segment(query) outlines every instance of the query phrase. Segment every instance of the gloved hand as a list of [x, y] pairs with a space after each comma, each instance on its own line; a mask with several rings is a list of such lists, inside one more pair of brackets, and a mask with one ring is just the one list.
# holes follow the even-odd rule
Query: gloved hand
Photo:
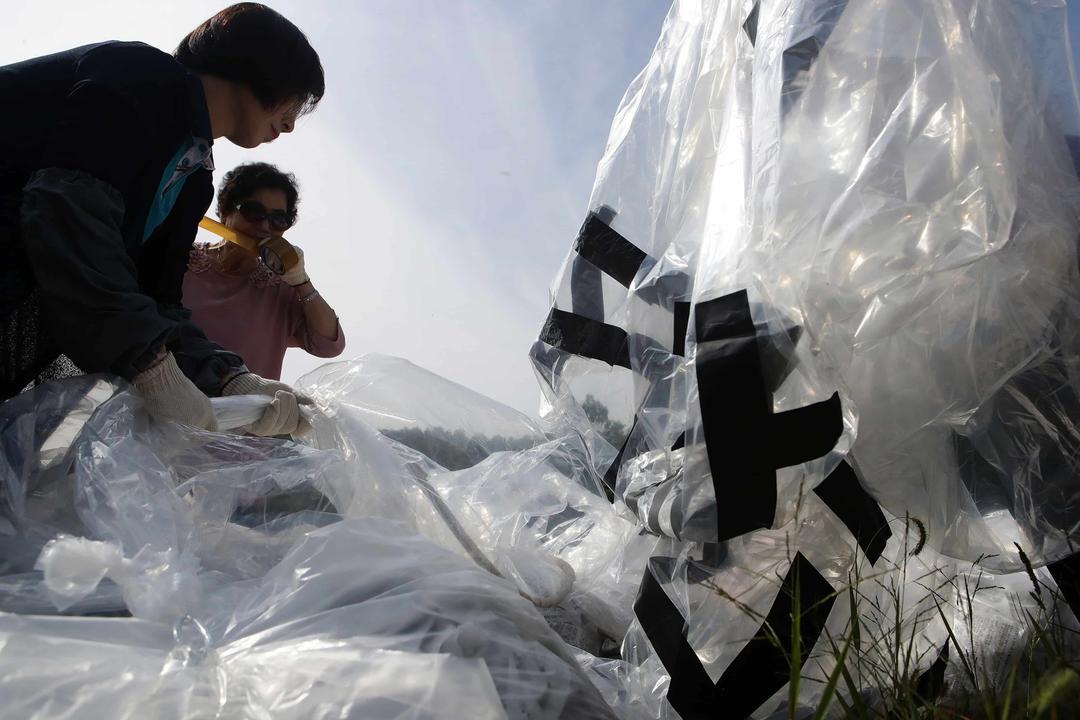
[[143, 400], [147, 411], [156, 418], [169, 420], [213, 431], [217, 431], [217, 423], [209, 398], [192, 383], [180, 370], [172, 353], [166, 353], [162, 359], [132, 379], [132, 385]]
[[294, 245], [293, 248], [297, 255], [298, 261], [294, 267], [284, 273], [281, 277], [284, 282], [291, 286], [295, 287], [309, 281], [309, 277], [306, 272], [303, 252], [300, 247]]
[[228, 381], [222, 390], [222, 396], [245, 395], [263, 395], [273, 398], [260, 419], [248, 428], [251, 433], [260, 436], [273, 436], [286, 434], [301, 435], [310, 430], [310, 424], [300, 413], [299, 404], [312, 405], [312, 400], [306, 396], [293, 390], [289, 385], [264, 378], [253, 373], [248, 372], [239, 375]]

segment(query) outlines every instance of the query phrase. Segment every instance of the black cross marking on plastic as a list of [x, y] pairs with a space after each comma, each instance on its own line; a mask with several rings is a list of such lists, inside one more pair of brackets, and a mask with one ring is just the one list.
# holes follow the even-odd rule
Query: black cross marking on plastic
[[[780, 414], [772, 411], [772, 394], [791, 370], [801, 329], [787, 324], [773, 337], [761, 337], [754, 327], [747, 293], [743, 291], [697, 305], [695, 312], [698, 347], [697, 369], [706, 447], [711, 468], [724, 468], [728, 482], [716, 471], [713, 476], [719, 511], [718, 534], [721, 539], [771, 525], [775, 514], [777, 468], [798, 464], [830, 452], [843, 429], [839, 397]], [[760, 628], [715, 684], [711, 681], [686, 638], [687, 624], [655, 578], [653, 569], [647, 569], [634, 611], [672, 679], [667, 698], [683, 718], [746, 716], [788, 682], [788, 662]], [[553, 308], [539, 340], [561, 351], [630, 368], [628, 336], [623, 329], [604, 323], [602, 280], [604, 273], [628, 289], [649, 257], [608, 225], [615, 212], [604, 207], [588, 216], [575, 243], [576, 254], [571, 271], [572, 314]], [[802, 647], [809, 649], [817, 642], [835, 599], [831, 586], [801, 554], [797, 555], [766, 619], [780, 643], [789, 648], [793, 633], [791, 617], [797, 582], [801, 615], [800, 632]], [[891, 533], [879, 506], [863, 488], [852, 468], [844, 462], [814, 491], [848, 528], [873, 564], [880, 556]], [[675, 300], [673, 307], [673, 355], [684, 356], [691, 303]], [[637, 423], [637, 417], [603, 481], [614, 491], [619, 468], [628, 454]], [[687, 571], [690, 582], [702, 582], [723, 555], [723, 545], [712, 544], [710, 558], [716, 561]], [[642, 300], [667, 305], [662, 296], [679, 297], [677, 277], [673, 285], [656, 285]], [[673, 568], [674, 559], [656, 557], [651, 565], [657, 571]], [[674, 443], [673, 450], [685, 445], [685, 434]]]
[[826, 401], [774, 414], [772, 389], [766, 382], [758, 336], [751, 315], [746, 290], [695, 305], [697, 352], [696, 365], [703, 431], [717, 505], [717, 540], [724, 540], [762, 528], [772, 527], [776, 506], [776, 470], [826, 455], [835, 445], [843, 428], [839, 396], [835, 393]]
[[[790, 665], [783, 649], [791, 650], [794, 633], [793, 615], [798, 597], [800, 645], [807, 656], [823, 631], [836, 597], [832, 587], [810, 562], [797, 553], [764, 623], [723, 672], [718, 682], [713, 683], [687, 639], [687, 625], [685, 620], [654, 575], [654, 567], [647, 567], [634, 609], [642, 628], [671, 678], [666, 699], [684, 720], [746, 717], [790, 681]], [[771, 628], [773, 636], [767, 634], [765, 627]]]
[[[562, 352], [630, 369], [629, 338], [625, 330], [604, 322], [603, 275], [607, 275], [628, 289], [644, 263], [649, 261], [649, 256], [609, 225], [617, 213], [608, 206], [601, 206], [587, 216], [574, 243], [575, 255], [571, 264], [571, 313], [554, 307], [550, 312], [539, 335], [539, 341]], [[673, 324], [673, 355], [683, 356], [690, 306], [688, 302], [675, 302]], [[633, 423], [613, 462], [605, 473], [603, 480], [608, 489], [614, 492], [618, 471], [626, 455], [638, 422], [636, 414]], [[661, 294], [671, 291], [671, 287], [662, 285], [641, 294], [647, 302], [657, 303], [662, 301]], [[638, 340], [645, 346], [662, 348], [661, 343], [639, 335]], [[547, 358], [546, 362], [556, 373], [554, 360]]]

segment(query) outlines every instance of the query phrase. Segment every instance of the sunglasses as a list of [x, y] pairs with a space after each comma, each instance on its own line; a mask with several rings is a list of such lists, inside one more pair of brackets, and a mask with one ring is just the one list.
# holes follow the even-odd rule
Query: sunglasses
[[238, 205], [236, 209], [246, 221], [255, 224], [267, 219], [270, 227], [277, 232], [282, 232], [290, 228], [295, 223], [295, 215], [283, 210], [269, 210], [261, 203], [257, 201], [247, 201]]

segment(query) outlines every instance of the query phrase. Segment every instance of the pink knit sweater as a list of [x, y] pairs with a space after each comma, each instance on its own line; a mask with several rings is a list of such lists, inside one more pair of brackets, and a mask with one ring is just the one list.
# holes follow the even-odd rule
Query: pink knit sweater
[[308, 330], [302, 306], [296, 299], [296, 292], [262, 265], [248, 276], [223, 273], [202, 244], [196, 244], [190, 254], [188, 271], [183, 282], [183, 304], [192, 311], [193, 320], [211, 340], [241, 356], [251, 371], [266, 378], [279, 380], [285, 351], [289, 347], [298, 347], [317, 357], [330, 358], [341, 354], [345, 346], [345, 338], [339, 323], [336, 330], [336, 339], [330, 340]]

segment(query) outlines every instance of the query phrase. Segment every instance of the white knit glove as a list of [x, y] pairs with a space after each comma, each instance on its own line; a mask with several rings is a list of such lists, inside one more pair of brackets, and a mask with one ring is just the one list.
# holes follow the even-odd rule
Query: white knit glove
[[213, 431], [217, 431], [217, 423], [209, 398], [192, 383], [180, 370], [172, 353], [167, 353], [164, 358], [132, 379], [132, 386], [142, 398], [147, 411], [153, 416], [159, 419], [169, 420]]
[[300, 247], [294, 245], [293, 248], [297, 255], [298, 261], [296, 265], [281, 276], [283, 282], [291, 286], [295, 287], [309, 281], [309, 277], [306, 272], [303, 252]]
[[222, 390], [222, 396], [245, 395], [261, 395], [273, 398], [260, 419], [248, 428], [251, 433], [260, 436], [273, 436], [286, 434], [301, 435], [310, 430], [310, 423], [300, 414], [299, 405], [313, 403], [310, 398], [293, 390], [289, 385], [264, 378], [249, 372], [237, 376], [225, 384]]

